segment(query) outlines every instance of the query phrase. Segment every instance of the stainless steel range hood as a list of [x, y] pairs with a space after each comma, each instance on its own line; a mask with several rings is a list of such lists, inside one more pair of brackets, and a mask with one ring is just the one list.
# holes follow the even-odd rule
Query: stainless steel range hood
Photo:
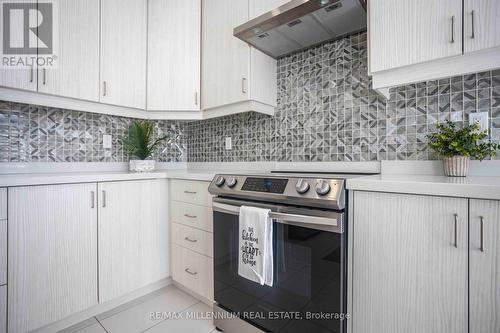
[[294, 52], [328, 40], [339, 38], [365, 29], [367, 25], [366, 8], [366, 0], [293, 0], [244, 24], [234, 28], [234, 35], [274, 58]]

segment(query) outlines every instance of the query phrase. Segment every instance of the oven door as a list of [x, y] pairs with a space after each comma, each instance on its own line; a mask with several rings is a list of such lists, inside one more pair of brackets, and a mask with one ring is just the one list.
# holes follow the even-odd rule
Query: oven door
[[[229, 312], [238, 314], [240, 318], [267, 332], [345, 332], [346, 290], [346, 234], [344, 230], [344, 213], [333, 211], [261, 204], [214, 197], [213, 207], [214, 273], [214, 298], [219, 307]], [[272, 287], [263, 286], [238, 275], [239, 209], [241, 205], [269, 208], [272, 212], [273, 224], [274, 280]]]

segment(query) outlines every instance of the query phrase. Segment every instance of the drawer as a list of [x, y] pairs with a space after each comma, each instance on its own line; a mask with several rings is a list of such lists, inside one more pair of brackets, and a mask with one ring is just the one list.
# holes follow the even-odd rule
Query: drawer
[[7, 283], [7, 220], [0, 220], [0, 285], [3, 285]]
[[172, 271], [173, 279], [185, 287], [202, 296], [210, 300], [213, 300], [213, 259], [202, 255], [180, 246], [176, 244], [172, 244]]
[[213, 234], [202, 230], [175, 223], [172, 223], [172, 242], [179, 245], [206, 256], [213, 257]]
[[7, 189], [5, 188], [0, 188], [0, 220], [5, 219], [7, 219]]
[[208, 191], [209, 183], [200, 181], [177, 180], [173, 179], [171, 185], [171, 196], [173, 200], [179, 201], [211, 207], [212, 201], [212, 197]]
[[209, 207], [191, 204], [183, 202], [173, 201], [171, 203], [171, 218], [172, 222], [178, 223], [211, 232], [213, 229], [213, 213], [211, 208]]
[[0, 333], [4, 333], [7, 331], [6, 328], [7, 308], [7, 286], [5, 285], [0, 287]]

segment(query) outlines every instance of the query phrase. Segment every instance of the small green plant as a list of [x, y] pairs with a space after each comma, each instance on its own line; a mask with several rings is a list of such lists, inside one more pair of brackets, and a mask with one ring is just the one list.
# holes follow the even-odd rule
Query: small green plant
[[166, 139], [166, 136], [153, 140], [154, 124], [151, 122], [145, 120], [141, 121], [135, 120], [131, 125], [129, 129], [126, 137], [121, 140], [125, 151], [132, 157], [139, 158], [137, 159], [143, 160], [147, 159], [152, 156], [152, 155], [159, 144]]
[[427, 135], [429, 148], [433, 150], [440, 155], [444, 157], [463, 156], [468, 156], [481, 161], [488, 156], [495, 156], [497, 152], [500, 148], [499, 144], [492, 142], [486, 142], [482, 141], [488, 136], [488, 131], [480, 131], [480, 125], [476, 122], [468, 125], [461, 128], [457, 128], [456, 124], [447, 119], [446, 122], [441, 124], [436, 125], [437, 132]]

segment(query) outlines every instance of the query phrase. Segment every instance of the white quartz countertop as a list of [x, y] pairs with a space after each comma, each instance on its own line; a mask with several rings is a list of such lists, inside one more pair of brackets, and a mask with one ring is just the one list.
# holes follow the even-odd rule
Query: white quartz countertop
[[428, 175], [382, 174], [355, 178], [347, 180], [347, 189], [354, 190], [384, 192], [416, 194], [459, 197], [470, 198], [493, 199], [500, 200], [500, 177], [480, 177], [476, 176], [462, 177], [452, 177]]
[[22, 173], [0, 174], [0, 187], [56, 184], [73, 183], [98, 182], [149, 179], [167, 178], [206, 181], [211, 181], [214, 176], [219, 171], [200, 171], [178, 170], [159, 170], [159, 171], [139, 173], [135, 173], [124, 171], [107, 171], [83, 172], [51, 173]]

